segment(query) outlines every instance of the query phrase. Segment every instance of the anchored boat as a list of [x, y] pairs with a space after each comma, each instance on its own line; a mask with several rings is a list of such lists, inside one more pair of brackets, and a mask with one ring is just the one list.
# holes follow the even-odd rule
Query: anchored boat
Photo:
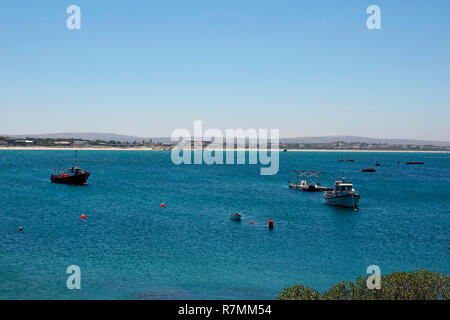
[[320, 174], [324, 174], [324, 172], [305, 171], [297, 170], [293, 171], [297, 173], [297, 177], [293, 184], [289, 180], [289, 188], [303, 191], [312, 192], [321, 192], [329, 190], [334, 190], [329, 187], [321, 186], [320, 181], [319, 183]]
[[237, 221], [241, 221], [242, 215], [238, 213], [230, 213], [229, 215], [232, 220]]
[[59, 172], [52, 174], [50, 178], [52, 183], [66, 184], [75, 185], [86, 185], [87, 180], [90, 176], [90, 172], [76, 166], [78, 162], [77, 155], [77, 151], [75, 151], [75, 158], [73, 166], [69, 168], [67, 173], [63, 172], [60, 174]]
[[335, 187], [333, 191], [324, 191], [324, 199], [326, 204], [330, 205], [353, 208], [353, 209], [357, 210], [360, 197], [359, 193], [354, 190], [352, 182], [346, 181], [344, 176], [341, 180], [335, 182]]

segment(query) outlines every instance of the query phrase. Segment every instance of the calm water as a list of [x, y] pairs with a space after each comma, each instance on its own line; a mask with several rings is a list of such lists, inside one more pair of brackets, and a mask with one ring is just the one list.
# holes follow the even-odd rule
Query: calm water
[[[81, 166], [93, 172], [87, 187], [79, 187], [51, 184], [48, 177], [55, 166], [66, 167], [72, 163], [73, 151], [11, 151], [0, 151], [0, 299], [91, 299], [95, 298], [136, 299], [273, 299], [286, 286], [301, 283], [323, 291], [336, 282], [354, 279], [365, 272], [368, 265], [379, 265], [383, 274], [420, 268], [450, 273], [450, 219], [450, 154], [372, 153], [342, 153], [343, 157], [355, 158], [355, 163], [340, 163], [336, 161], [340, 154], [324, 152], [289, 152], [280, 154], [280, 173], [274, 176], [260, 176], [257, 165], [206, 165], [176, 166], [171, 163], [170, 152], [126, 151], [80, 151]], [[330, 184], [344, 172], [361, 194], [360, 211], [330, 208], [323, 204], [322, 195], [289, 190], [286, 185], [292, 169], [322, 170], [329, 173], [322, 178], [322, 184]], [[81, 290], [68, 290], [66, 286], [66, 267], [73, 264], [81, 266]], [[374, 173], [360, 173], [361, 169], [373, 165], [377, 159], [383, 165]], [[245, 215], [241, 223], [228, 219], [228, 212], [239, 212]], [[423, 166], [405, 166], [405, 161], [425, 161]], [[269, 217], [273, 218], [275, 226], [273, 232], [266, 229]], [[87, 220], [83, 223], [79, 216], [84, 213]], [[159, 207], [163, 201], [167, 208]]]

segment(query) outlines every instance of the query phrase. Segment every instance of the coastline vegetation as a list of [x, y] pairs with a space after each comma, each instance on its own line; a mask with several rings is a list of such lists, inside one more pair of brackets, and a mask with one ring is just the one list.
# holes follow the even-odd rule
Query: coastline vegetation
[[[30, 137], [26, 138], [22, 138], [4, 137], [0, 136], [0, 147], [40, 147], [63, 148], [87, 148], [91, 147], [98, 148], [118, 148], [122, 149], [137, 148], [151, 148], [156, 149], [169, 150], [177, 144], [169, 143], [153, 142], [152, 140], [142, 141], [119, 141], [111, 140], [107, 141], [101, 140], [70, 139], [34, 138]], [[299, 143], [282, 143], [278, 146], [280, 150], [311, 150], [358, 151], [437, 151], [450, 152], [450, 146], [424, 145], [410, 145], [378, 143], [347, 142], [338, 141], [330, 143], [309, 143], [305, 144]], [[207, 146], [212, 143], [208, 141], [203, 141], [202, 148]], [[270, 143], [268, 143], [267, 148], [270, 148]], [[226, 147], [217, 145], [218, 148]], [[244, 147], [249, 149], [249, 144]], [[240, 147], [235, 144], [235, 148]]]
[[277, 300], [448, 300], [450, 296], [450, 276], [446, 274], [421, 269], [409, 272], [395, 272], [387, 275], [381, 276], [381, 289], [368, 289], [367, 284], [368, 276], [364, 276], [358, 277], [355, 281], [343, 282], [333, 285], [323, 294], [312, 288], [307, 287], [301, 284], [286, 288], [279, 294]]
[[36, 138], [20, 138], [4, 137], [0, 136], [0, 147], [41, 147], [64, 148], [90, 148], [88, 147], [105, 148], [109, 147], [118, 148], [123, 148], [123, 149], [139, 147], [146, 148], [161, 148], [170, 147], [170, 145], [163, 144], [159, 142], [145, 141], [124, 142], [112, 140], [107, 141], [101, 140], [69, 139]]

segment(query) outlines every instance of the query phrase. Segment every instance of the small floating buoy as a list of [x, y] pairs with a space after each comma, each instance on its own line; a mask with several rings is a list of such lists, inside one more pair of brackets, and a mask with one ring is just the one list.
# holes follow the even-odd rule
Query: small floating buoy
[[273, 221], [270, 217], [269, 219], [268, 224], [269, 229], [273, 229]]
[[251, 224], [254, 224], [254, 221], [251, 221]]
[[162, 202], [160, 206], [163, 208], [165, 207], [165, 204], [163, 203]]
[[23, 227], [18, 227], [18, 230], [21, 231], [23, 230]]
[[82, 221], [83, 220], [86, 218], [85, 214], [82, 214], [81, 217]]

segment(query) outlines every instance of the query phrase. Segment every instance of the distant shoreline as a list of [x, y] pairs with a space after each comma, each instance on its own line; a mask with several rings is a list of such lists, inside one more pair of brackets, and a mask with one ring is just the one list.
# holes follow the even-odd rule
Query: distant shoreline
[[[55, 151], [62, 150], [73, 151], [77, 150], [96, 151], [171, 151], [171, 149], [155, 148], [141, 147], [121, 148], [117, 147], [77, 147], [79, 148], [71, 147], [27, 147], [0, 147], [0, 151], [7, 150], [13, 150], [22, 151], [26, 150], [43, 151]], [[340, 150], [330, 149], [287, 149], [287, 152], [357, 152], [382, 153], [449, 153], [449, 151], [440, 150], [432, 150], [428, 151], [424, 150], [364, 150], [344, 149]], [[247, 149], [240, 148], [236, 149], [230, 149], [236, 151], [271, 151], [271, 149]], [[227, 151], [227, 149], [211, 149], [217, 151]], [[279, 149], [279, 152], [283, 152], [283, 149]]]

